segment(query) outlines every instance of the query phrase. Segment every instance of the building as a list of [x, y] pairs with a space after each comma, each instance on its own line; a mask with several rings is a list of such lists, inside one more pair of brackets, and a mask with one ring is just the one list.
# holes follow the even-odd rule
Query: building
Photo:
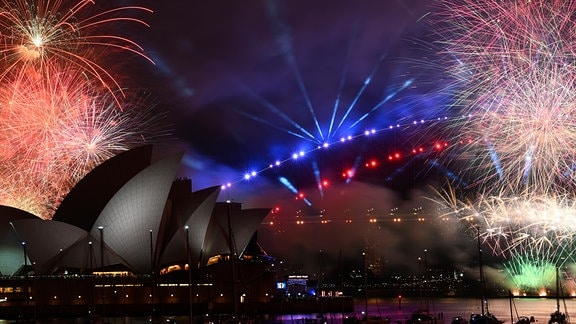
[[0, 306], [5, 314], [22, 314], [22, 307], [33, 308], [35, 313], [53, 316], [65, 309], [71, 314], [122, 313], [159, 309], [180, 312], [213, 310], [238, 311], [241, 305], [268, 303], [275, 289], [275, 276], [269, 257], [261, 250], [246, 247], [255, 244], [253, 238], [258, 227], [271, 209], [243, 209], [240, 203], [217, 202], [221, 187], [212, 187], [193, 192], [190, 179], [175, 179], [183, 153], [177, 153], [152, 162], [153, 146], [144, 146], [117, 155], [96, 168], [75, 186], [61, 204], [51, 220], [42, 220], [26, 212], [6, 206], [0, 207], [0, 270], [2, 277], [0, 288]]

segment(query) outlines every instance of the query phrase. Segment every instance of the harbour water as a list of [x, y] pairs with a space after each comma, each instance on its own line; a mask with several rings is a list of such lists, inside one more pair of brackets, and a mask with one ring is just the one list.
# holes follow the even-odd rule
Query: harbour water
[[[362, 318], [367, 309], [368, 318], [388, 319], [391, 324], [405, 324], [414, 312], [420, 310], [426, 310], [437, 317], [439, 324], [450, 324], [453, 317], [460, 316], [469, 321], [470, 314], [481, 312], [481, 304], [479, 299], [463, 298], [438, 298], [425, 301], [418, 298], [404, 298], [400, 299], [396, 298], [371, 298], [367, 300], [361, 299], [355, 300], [354, 313], [309, 314], [296, 314], [272, 315], [251, 321], [245, 321], [248, 323], [343, 323], [343, 318], [354, 316]], [[534, 317], [536, 323], [548, 323], [550, 314], [556, 310], [557, 301], [553, 298], [501, 298], [488, 300], [488, 310], [505, 323], [515, 323], [519, 316]], [[122, 317], [106, 318], [105, 323], [189, 323], [188, 316], [157, 318], [153, 320], [149, 318]], [[569, 316], [576, 313], [576, 297], [560, 300], [560, 311], [565, 313]], [[83, 319], [54, 319], [38, 323], [91, 323]], [[214, 317], [205, 319], [203, 323], [230, 323], [229, 319], [224, 321], [218, 321]], [[14, 322], [0, 320], [0, 324]]]
[[[360, 319], [367, 309], [369, 318], [376, 318], [387, 319], [394, 324], [400, 323], [404, 324], [416, 310], [425, 310], [439, 318], [438, 323], [450, 324], [454, 317], [459, 316], [469, 320], [471, 314], [481, 312], [481, 303], [479, 299], [452, 297], [454, 298], [438, 298], [425, 301], [417, 298], [388, 298], [384, 299], [372, 298], [366, 300], [355, 300], [355, 314], [323, 314], [328, 323], [341, 323], [343, 317], [353, 315]], [[551, 313], [556, 310], [557, 302], [555, 298], [521, 298], [501, 298], [488, 300], [488, 310], [505, 323], [515, 323], [519, 316], [533, 317], [537, 323], [548, 323]], [[291, 314], [277, 317], [283, 323], [303, 323], [307, 319], [318, 318], [321, 314]], [[569, 316], [576, 313], [576, 298], [560, 300], [560, 311], [565, 313]]]

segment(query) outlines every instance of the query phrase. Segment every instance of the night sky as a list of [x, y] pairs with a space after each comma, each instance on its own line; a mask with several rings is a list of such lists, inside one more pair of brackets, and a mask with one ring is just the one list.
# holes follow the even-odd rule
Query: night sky
[[[445, 181], [452, 165], [449, 153], [432, 149], [438, 143], [450, 145], [443, 129], [454, 115], [446, 107], [447, 98], [440, 94], [443, 77], [430, 24], [433, 0], [291, 0], [191, 1], [144, 1], [155, 13], [148, 18], [151, 28], [137, 37], [155, 63], [140, 82], [157, 99], [159, 111], [164, 112], [173, 136], [172, 146], [187, 151], [179, 176], [191, 178], [195, 190], [230, 182], [232, 186], [222, 192], [220, 199], [242, 202], [245, 207], [279, 207], [280, 211], [269, 216], [259, 232], [260, 245], [270, 254], [285, 260], [298, 270], [312, 271], [327, 259], [335, 262], [341, 252], [346, 258], [356, 258], [369, 246], [392, 268], [414, 267], [426, 248], [430, 263], [466, 263], [473, 259], [474, 242], [457, 224], [438, 221], [433, 214], [436, 206], [422, 196]], [[244, 174], [255, 170], [256, 176], [243, 180]], [[393, 222], [394, 215], [407, 220], [400, 224]], [[424, 213], [427, 221], [418, 223], [417, 218]], [[424, 153], [417, 155], [411, 151], [422, 147]], [[342, 144], [341, 138], [348, 136], [353, 139]], [[380, 219], [378, 224], [369, 223], [370, 218]], [[433, 123], [418, 123], [438, 119], [444, 121]], [[342, 175], [353, 169], [353, 177]], [[306, 153], [293, 160], [292, 154]], [[281, 165], [269, 168], [277, 159]]]

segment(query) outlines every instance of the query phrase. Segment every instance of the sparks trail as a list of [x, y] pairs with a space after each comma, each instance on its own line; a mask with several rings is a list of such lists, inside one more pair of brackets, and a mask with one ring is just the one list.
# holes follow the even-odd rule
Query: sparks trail
[[[5, 196], [0, 193], [0, 199], [9, 196], [10, 205], [26, 210], [31, 210], [45, 218], [49, 218], [61, 199], [75, 183], [95, 167], [109, 158], [144, 142], [141, 137], [151, 123], [144, 107], [129, 107], [126, 103], [124, 111], [118, 108], [115, 100], [108, 94], [100, 94], [89, 84], [81, 82], [71, 74], [62, 69], [62, 73], [50, 75], [50, 82], [26, 75], [11, 84], [7, 84], [0, 90], [0, 101], [2, 108], [0, 115], [0, 158], [3, 162], [0, 168]], [[36, 201], [41, 197], [42, 202]]]
[[576, 114], [576, 99], [574, 83], [576, 76], [575, 56], [576, 36], [571, 14], [576, 7], [576, 1], [484, 1], [480, 3], [469, 0], [462, 1], [444, 0], [439, 13], [441, 24], [438, 30], [443, 40], [449, 73], [458, 89], [455, 105], [465, 114], [474, 114], [475, 118], [455, 126], [477, 141], [470, 146], [474, 172], [481, 178], [498, 180], [518, 192], [528, 189], [541, 192], [563, 190], [568, 186], [574, 187], [574, 171], [573, 162], [576, 158], [576, 126], [573, 121]]
[[0, 184], [0, 203], [27, 211], [45, 219], [50, 219], [63, 198], [76, 183], [95, 167], [116, 154], [155, 139], [148, 131], [157, 126], [158, 118], [151, 115], [151, 103], [143, 99], [136, 101], [127, 98], [123, 88], [116, 80], [111, 53], [125, 54], [132, 53], [147, 58], [142, 49], [132, 40], [110, 32], [112, 24], [125, 22], [146, 25], [143, 20], [122, 15], [132, 12], [152, 12], [144, 7], [119, 7], [97, 12], [94, 1], [80, 0], [71, 2], [47, 1], [0, 0], [0, 68]]
[[[492, 248], [493, 253], [506, 258], [527, 260], [543, 274], [549, 261], [556, 266], [576, 261], [571, 257], [576, 231], [573, 211], [576, 206], [574, 162], [576, 158], [576, 125], [574, 121], [576, 102], [574, 83], [576, 76], [575, 54], [576, 38], [573, 13], [576, 8], [576, 1], [545, 0], [527, 1], [504, 1], [442, 0], [433, 24], [440, 37], [448, 73], [453, 82], [449, 87], [457, 90], [453, 106], [465, 114], [472, 114], [476, 117], [453, 125], [455, 130], [469, 136], [472, 141], [463, 152], [470, 162], [470, 167], [461, 171], [474, 177], [473, 185], [463, 189], [462, 196], [450, 191], [439, 196], [450, 214], [467, 223], [481, 228], [484, 243]], [[512, 276], [529, 275], [517, 271], [529, 271], [529, 267], [509, 268]]]
[[110, 33], [111, 25], [126, 22], [147, 26], [146, 22], [140, 19], [122, 15], [131, 12], [141, 12], [152, 13], [148, 8], [133, 6], [118, 7], [101, 12], [94, 13], [95, 2], [90, 0], [77, 0], [71, 4], [64, 1], [49, 1], [1, 0], [0, 5], [1, 10], [0, 17], [0, 56], [3, 66], [0, 80], [10, 79], [17, 75], [33, 70], [42, 75], [55, 68], [53, 64], [66, 64], [68, 69], [74, 68], [99, 81], [102, 87], [115, 96], [119, 93], [124, 96], [124, 91], [111, 68], [110, 54], [116, 52], [132, 53], [151, 61], [137, 43], [122, 35]]

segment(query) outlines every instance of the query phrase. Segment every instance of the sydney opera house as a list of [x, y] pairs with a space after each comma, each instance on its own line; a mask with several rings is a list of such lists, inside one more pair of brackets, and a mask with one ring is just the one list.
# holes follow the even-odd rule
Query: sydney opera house
[[78, 316], [115, 316], [177, 314], [192, 315], [213, 312], [236, 312], [245, 309], [258, 309], [275, 297], [276, 283], [273, 261], [259, 246], [256, 239], [256, 230], [270, 209], [243, 209], [240, 203], [216, 202], [221, 188], [215, 187], [192, 191], [191, 180], [175, 178], [183, 154], [176, 154], [153, 161], [153, 146], [143, 146], [120, 154], [104, 162], [81, 180], [63, 200], [51, 220], [43, 220], [24, 211], [6, 206], [0, 207], [0, 318]]

